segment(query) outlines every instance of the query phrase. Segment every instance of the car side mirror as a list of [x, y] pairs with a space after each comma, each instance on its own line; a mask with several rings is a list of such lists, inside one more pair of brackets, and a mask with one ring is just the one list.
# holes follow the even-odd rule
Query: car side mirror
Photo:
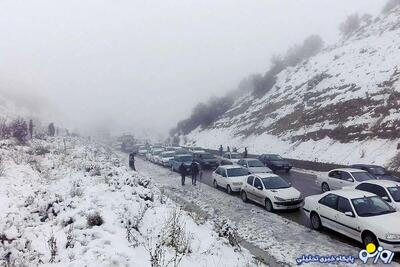
[[262, 190], [262, 187], [260, 186], [257, 187], [258, 190]]
[[288, 182], [289, 186], [292, 186], [292, 183], [290, 182]]
[[384, 196], [381, 198], [387, 202], [390, 202], [390, 200], [388, 196]]
[[353, 212], [349, 211], [351, 212], [345, 212], [344, 214], [349, 217], [355, 217]]
[[347, 178], [346, 180], [350, 182], [354, 182], [355, 181], [351, 178]]

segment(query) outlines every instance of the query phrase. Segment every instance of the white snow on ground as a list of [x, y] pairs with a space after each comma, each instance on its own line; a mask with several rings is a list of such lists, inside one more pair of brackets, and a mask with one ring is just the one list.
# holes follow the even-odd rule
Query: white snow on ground
[[120, 161], [118, 155], [105, 147], [79, 139], [66, 138], [65, 146], [62, 138], [54, 138], [46, 140], [34, 140], [27, 146], [19, 146], [11, 141], [0, 141], [0, 152], [5, 172], [0, 175], [0, 266], [34, 266], [41, 265], [68, 266], [150, 266], [150, 250], [155, 261], [161, 262], [159, 266], [166, 266], [172, 258], [180, 259], [181, 252], [186, 253], [178, 266], [254, 266], [255, 263], [249, 251], [229, 245], [227, 239], [219, 237], [210, 222], [204, 221], [200, 222], [182, 210], [172, 201], [166, 198], [153, 184], [151, 179], [138, 173], [129, 171]]
[[[229, 111], [206, 129], [197, 128], [180, 140], [216, 150], [220, 145], [240, 148], [249, 147], [249, 153], [279, 153], [286, 157], [342, 164], [367, 163], [386, 165], [399, 153], [397, 146], [400, 142], [398, 138], [390, 139], [378, 138], [373, 128], [387, 122], [391, 123], [400, 120], [399, 111], [388, 106], [388, 113], [375, 113], [378, 108], [361, 107], [366, 112], [361, 116], [345, 118], [346, 114], [325, 114], [323, 108], [331, 104], [337, 104], [347, 100], [367, 99], [382, 100], [387, 104], [391, 101], [399, 102], [396, 96], [400, 91], [400, 84], [398, 74], [400, 58], [399, 46], [400, 32], [400, 7], [387, 14], [383, 14], [364, 25], [352, 36], [327, 49], [294, 67], [288, 67], [279, 74], [275, 85], [263, 98], [255, 99], [251, 93], [237, 100], [231, 110], [237, 109], [244, 105], [249, 107], [238, 114], [231, 115]], [[292, 142], [290, 137], [299, 136], [324, 130], [329, 131], [341, 125], [346, 126], [360, 126], [371, 135], [363, 141], [355, 140], [343, 143], [326, 136], [324, 139]], [[274, 123], [293, 114], [294, 109], [304, 105], [306, 111], [321, 110], [321, 118], [315, 118], [317, 123], [269, 135], [268, 126], [274, 128]], [[316, 79], [314, 85], [309, 83], [318, 75], [325, 78]], [[302, 126], [301, 117], [293, 122]], [[245, 134], [241, 131], [250, 130]], [[350, 105], [349, 109], [356, 108]]]
[[360, 249], [330, 238], [330, 237], [286, 219], [276, 214], [266, 212], [263, 208], [250, 203], [243, 203], [239, 197], [231, 196], [226, 193], [203, 184], [196, 187], [191, 186], [189, 182], [184, 188], [180, 184], [180, 179], [179, 175], [168, 170], [142, 160], [138, 160], [138, 167], [142, 173], [154, 177], [154, 180], [158, 186], [163, 188], [169, 193], [196, 205], [201, 211], [206, 213], [213, 220], [220, 221], [225, 219], [231, 222], [237, 230], [241, 238], [262, 249], [283, 264], [296, 265], [295, 259], [305, 254], [310, 255], [350, 255], [357, 256]]

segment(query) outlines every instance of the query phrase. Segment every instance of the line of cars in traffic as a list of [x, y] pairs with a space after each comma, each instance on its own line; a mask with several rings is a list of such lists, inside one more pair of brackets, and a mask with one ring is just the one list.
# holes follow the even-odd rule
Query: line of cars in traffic
[[204, 168], [216, 169], [212, 174], [214, 188], [223, 188], [230, 194], [237, 192], [244, 202], [251, 201], [264, 206], [267, 211], [287, 209], [296, 210], [302, 207], [309, 219], [312, 228], [318, 230], [325, 227], [345, 235], [364, 244], [374, 243], [377, 247], [381, 245], [395, 252], [400, 252], [400, 184], [397, 177], [392, 176], [382, 167], [373, 165], [355, 164], [348, 168], [335, 169], [328, 172], [323, 172], [318, 175], [315, 182], [323, 194], [305, 197], [287, 181], [273, 172], [282, 171], [289, 172], [293, 165], [278, 155], [265, 154], [254, 158], [243, 158], [241, 154], [236, 152], [228, 152], [218, 157], [200, 148], [163, 147], [153, 147], [144, 154], [147, 159], [176, 171], [183, 162], [190, 172], [189, 167], [193, 159]]

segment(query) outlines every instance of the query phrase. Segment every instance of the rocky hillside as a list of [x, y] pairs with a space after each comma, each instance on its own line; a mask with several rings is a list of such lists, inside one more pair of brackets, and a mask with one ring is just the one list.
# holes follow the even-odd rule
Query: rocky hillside
[[281, 153], [288, 157], [329, 162], [344, 163], [364, 162], [384, 164], [388, 165], [399, 152], [400, 134], [400, 80], [400, 7], [389, 12], [371, 20], [351, 35], [306, 61], [296, 66], [287, 68], [278, 74], [276, 83], [272, 89], [261, 98], [256, 98], [250, 93], [236, 100], [235, 104], [212, 125], [204, 129], [198, 128], [187, 135], [186, 140], [214, 149], [221, 144], [240, 147], [248, 146], [251, 152], [270, 152]]

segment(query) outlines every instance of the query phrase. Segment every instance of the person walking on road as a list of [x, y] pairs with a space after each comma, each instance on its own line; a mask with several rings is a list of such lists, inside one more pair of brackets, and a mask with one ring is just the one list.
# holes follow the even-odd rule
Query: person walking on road
[[230, 148], [231, 147], [227, 146], [227, 151], [228, 153], [231, 152], [230, 149]]
[[186, 167], [185, 168], [184, 163], [182, 163], [179, 168], [179, 171], [181, 175], [181, 183], [183, 187], [185, 185], [185, 181], [187, 172]]
[[219, 148], [219, 153], [222, 158], [223, 155], [223, 147], [221, 144]]
[[198, 173], [199, 175], [199, 170], [198, 163], [193, 160], [190, 167], [191, 171], [192, 179], [192, 185], [196, 186], [197, 178]]
[[248, 151], [246, 146], [243, 154], [243, 158], [247, 158], [248, 156]]
[[135, 164], [135, 153], [131, 152], [133, 153], [130, 153], [129, 158], [129, 164], [130, 168], [134, 170], [135, 171], [136, 171]]

